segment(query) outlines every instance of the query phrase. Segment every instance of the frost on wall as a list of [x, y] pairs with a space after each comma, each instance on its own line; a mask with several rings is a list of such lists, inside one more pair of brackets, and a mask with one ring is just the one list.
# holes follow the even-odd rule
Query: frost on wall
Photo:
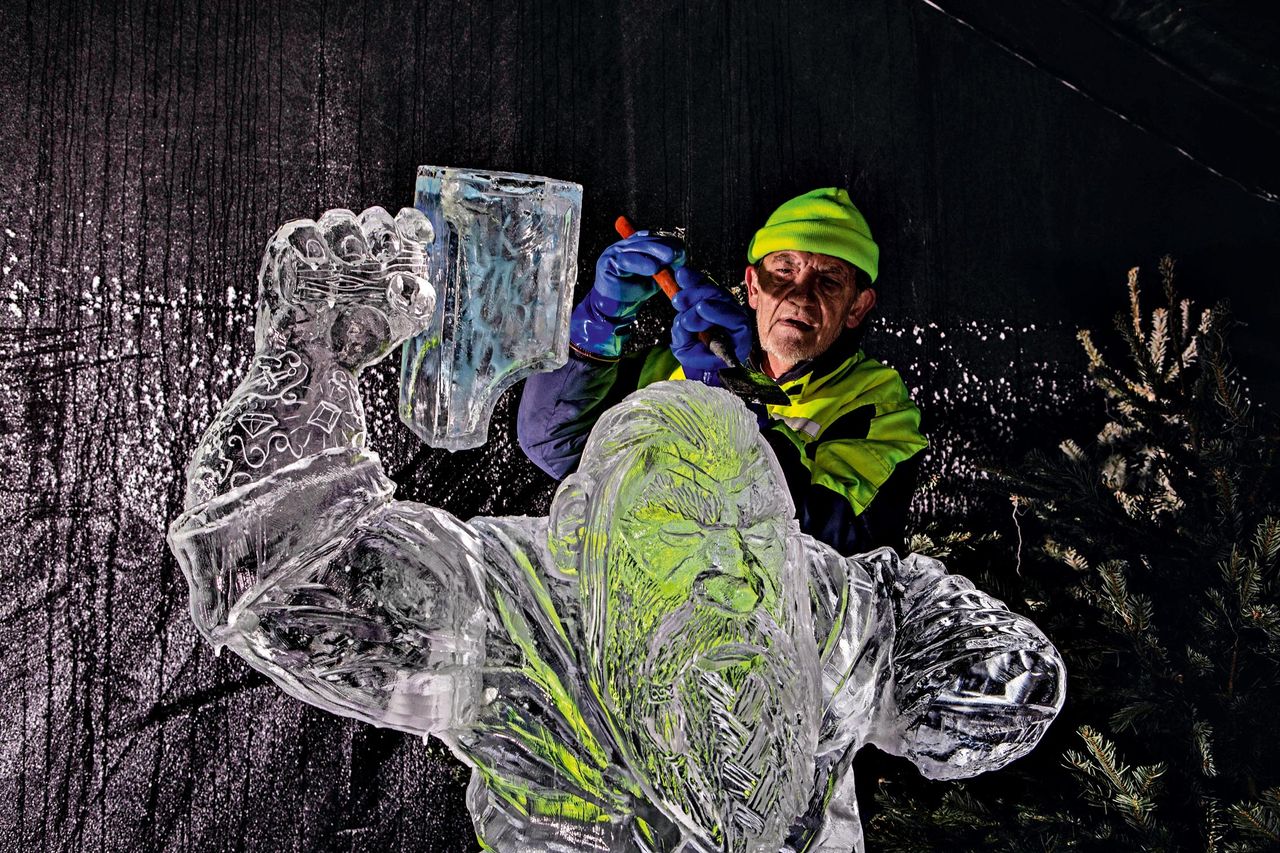
[[[444, 510], [398, 499], [367, 439], [357, 380], [362, 370], [426, 327], [433, 302], [421, 248], [429, 235], [415, 210], [392, 218], [375, 208], [357, 217], [343, 210], [281, 229], [263, 261], [256, 353], [248, 376], [203, 437], [192, 460], [186, 512], [172, 524], [169, 541], [189, 583], [195, 625], [213, 644], [230, 648], [290, 694], [325, 710], [443, 741], [473, 771], [467, 801], [478, 837], [493, 850], [777, 851], [862, 849], [851, 758], [867, 742], [909, 758], [930, 778], [958, 778], [997, 768], [1031, 750], [1062, 705], [1065, 677], [1058, 653], [1035, 626], [930, 559], [883, 550], [848, 559], [798, 531], [779, 466], [743, 404], [726, 392], [691, 382], [660, 383], [636, 393], [600, 418], [577, 471], [558, 487], [549, 517], [457, 519]], [[287, 438], [250, 457], [245, 435], [265, 422]]]

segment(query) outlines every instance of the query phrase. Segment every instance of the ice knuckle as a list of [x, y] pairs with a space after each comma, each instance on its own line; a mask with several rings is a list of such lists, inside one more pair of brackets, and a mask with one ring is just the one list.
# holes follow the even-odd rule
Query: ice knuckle
[[289, 247], [295, 257], [313, 269], [329, 261], [329, 250], [324, 236], [313, 220], [301, 219], [288, 223], [280, 228], [277, 234], [277, 241]]
[[401, 239], [420, 246], [431, 243], [434, 239], [434, 230], [430, 222], [422, 212], [412, 207], [405, 207], [400, 210], [395, 219], [396, 228]]
[[318, 224], [331, 252], [337, 259], [349, 263], [355, 263], [364, 259], [368, 252], [363, 230], [352, 211], [341, 208], [325, 211]]
[[358, 216], [358, 223], [363, 235], [368, 253], [375, 259], [384, 264], [391, 262], [401, 252], [401, 243], [395, 222], [384, 208], [375, 206], [365, 210]]

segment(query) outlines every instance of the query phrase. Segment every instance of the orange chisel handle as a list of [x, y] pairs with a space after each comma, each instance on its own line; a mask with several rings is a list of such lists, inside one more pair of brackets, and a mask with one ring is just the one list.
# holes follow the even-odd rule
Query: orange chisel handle
[[[670, 269], [664, 268], [655, 273], [653, 277], [659, 286], [669, 299], [673, 299], [680, 289]], [[637, 230], [626, 216], [619, 216], [615, 222], [615, 230], [623, 239], [631, 237]]]
[[[699, 332], [698, 337], [713, 353], [731, 367], [740, 367], [741, 365], [733, 353], [732, 346], [723, 330], [714, 329]], [[669, 268], [663, 268], [652, 276], [668, 298], [673, 300], [680, 288]], [[636, 233], [635, 227], [626, 216], [619, 216], [615, 221], [615, 231], [625, 239]]]

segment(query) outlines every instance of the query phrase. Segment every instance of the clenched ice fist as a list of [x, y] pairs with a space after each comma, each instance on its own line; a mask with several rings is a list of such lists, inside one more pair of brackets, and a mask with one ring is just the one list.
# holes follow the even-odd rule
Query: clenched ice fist
[[393, 219], [382, 207], [372, 207], [357, 215], [346, 209], [329, 210], [317, 221], [305, 219], [288, 222], [277, 231], [267, 246], [259, 274], [260, 297], [256, 347], [260, 353], [298, 344], [300, 336], [331, 347], [336, 363], [355, 371], [381, 359], [398, 345], [425, 329], [435, 307], [436, 291], [427, 278], [425, 250], [434, 237], [431, 225], [422, 212], [404, 207]]
[[373, 206], [357, 216], [344, 208], [327, 211], [318, 221], [296, 220], [281, 227], [269, 241], [259, 273], [259, 300], [254, 359], [246, 375], [203, 436], [188, 471], [187, 507], [192, 507], [233, 489], [270, 476], [275, 470], [326, 450], [363, 447], [367, 428], [356, 385], [359, 372], [429, 326], [436, 302], [435, 288], [427, 278], [427, 250], [433, 238], [431, 225], [421, 212], [407, 207], [393, 219], [383, 208]]

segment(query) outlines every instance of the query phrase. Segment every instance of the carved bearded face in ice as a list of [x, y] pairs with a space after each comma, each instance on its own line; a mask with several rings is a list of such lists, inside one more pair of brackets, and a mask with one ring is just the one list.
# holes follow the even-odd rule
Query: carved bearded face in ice
[[777, 850], [810, 796], [818, 715], [816, 647], [809, 618], [806, 589], [795, 562], [787, 560], [792, 508], [776, 464], [744, 407], [724, 392], [687, 381], [651, 387], [627, 400], [598, 425], [577, 487], [586, 486], [581, 561], [585, 625], [593, 674], [620, 733], [621, 746], [653, 798], [671, 817], [721, 850]]

